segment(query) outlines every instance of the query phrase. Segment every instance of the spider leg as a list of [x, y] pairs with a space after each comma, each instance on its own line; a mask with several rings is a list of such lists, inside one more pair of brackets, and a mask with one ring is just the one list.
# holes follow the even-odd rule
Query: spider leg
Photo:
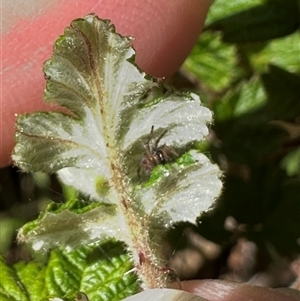
[[153, 133], [154, 127], [152, 124], [151, 130], [145, 145], [146, 147], [146, 151], [149, 155], [151, 153], [150, 142], [153, 136]]
[[153, 124], [151, 127], [151, 129], [150, 134], [149, 134], [147, 142], [149, 145], [149, 143], [151, 140], [153, 136], [154, 126]]
[[173, 160], [177, 157], [178, 157], [178, 153], [171, 147], [168, 146], [164, 144], [164, 145], [159, 148], [159, 149], [163, 154], [163, 156], [166, 162], [169, 162]]
[[167, 129], [163, 131], [156, 140], [154, 146], [155, 150], [157, 147], [159, 142], [167, 132]]
[[175, 156], [176, 156], [180, 155], [171, 147], [165, 145], [165, 147], [169, 153]]
[[145, 158], [142, 158], [138, 167], [137, 172], [138, 177], [139, 181], [140, 183], [141, 181], [141, 171], [143, 170], [145, 173]]
[[138, 167], [137, 172], [139, 182], [141, 182], [141, 173], [140, 175], [141, 167], [141, 163]]
[[146, 152], [144, 156], [141, 160], [137, 170], [137, 172], [138, 178], [140, 183], [141, 181], [141, 172], [143, 171], [146, 176], [148, 176], [151, 172], [155, 166], [155, 164], [150, 160], [151, 158]]

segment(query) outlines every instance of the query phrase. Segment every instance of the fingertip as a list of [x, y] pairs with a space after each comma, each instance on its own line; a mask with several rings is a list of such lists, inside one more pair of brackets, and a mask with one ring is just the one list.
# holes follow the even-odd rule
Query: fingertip
[[222, 280], [215, 279], [215, 280], [204, 279], [202, 280], [197, 280], [183, 281], [182, 284], [183, 290], [208, 299], [212, 301], [225, 301], [229, 300], [234, 301], [248, 301], [252, 300], [263, 301], [267, 301], [271, 300], [276, 301], [295, 301], [299, 298], [295, 298], [297, 291], [293, 290], [285, 291], [287, 290], [281, 290], [265, 287], [257, 286], [245, 283], [239, 283]]
[[[192, 48], [201, 31], [211, 0], [191, 0], [187, 1], [177, 0], [168, 1], [154, 0], [141, 1], [137, 0], [92, 0], [87, 2], [82, 0], [72, 1], [43, 0], [42, 2], [34, 2], [30, 7], [24, 2], [20, 2], [15, 11], [10, 15], [5, 15], [5, 27], [2, 33], [2, 38], [5, 46], [3, 52], [3, 71], [1, 81], [3, 81], [3, 89], [1, 97], [2, 106], [1, 130], [1, 167], [11, 163], [10, 157], [14, 143], [14, 130], [15, 115], [34, 111], [46, 107], [42, 102], [42, 93], [45, 84], [42, 72], [42, 62], [50, 57], [53, 43], [59, 34], [63, 34], [63, 30], [75, 17], [82, 17], [88, 13], [95, 12], [101, 18], [110, 19], [120, 34], [135, 36], [134, 46], [137, 52], [136, 57], [136, 63], [145, 72], [156, 77], [167, 77], [173, 74], [180, 66]], [[8, 12], [16, 0], [12, 0], [12, 4], [4, 7]]]
[[137, 52], [136, 62], [145, 72], [156, 77], [168, 77], [177, 71], [184, 61], [195, 44], [204, 24], [205, 17], [209, 7], [209, 1], [203, 1], [194, 0], [190, 1], [172, 1], [171, 6], [168, 1], [164, 2], [159, 1], [155, 10], [152, 10], [153, 15], [149, 17], [152, 21], [150, 26], [147, 27], [147, 33], [146, 38], [137, 40], [135, 45]]
[[151, 75], [157, 77], [167, 77], [173, 74], [181, 65], [193, 47], [202, 29], [207, 12], [211, 2], [210, 0], [201, 1], [195, 0], [184, 1], [178, 0], [173, 0], [172, 2], [156, 0], [146, 1], [127, 0], [125, 4], [120, 4], [118, 10], [111, 10], [108, 4], [106, 11], [99, 11], [100, 16], [111, 19], [121, 34], [135, 36], [134, 46], [136, 50], [136, 63], [142, 70]]

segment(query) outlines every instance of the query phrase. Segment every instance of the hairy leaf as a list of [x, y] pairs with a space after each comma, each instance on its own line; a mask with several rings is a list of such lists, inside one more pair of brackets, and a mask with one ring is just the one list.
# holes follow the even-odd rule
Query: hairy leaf
[[[174, 164], [169, 169], [165, 168], [162, 178], [154, 182], [152, 185], [144, 187], [138, 191], [143, 206], [146, 213], [149, 217], [154, 228], [168, 226], [181, 221], [186, 221], [194, 223], [200, 212], [206, 212], [210, 206], [209, 200], [221, 190], [221, 183], [219, 179], [219, 171], [217, 166], [211, 164], [207, 157], [193, 150], [182, 157]], [[176, 189], [172, 189], [175, 185]]]
[[99, 203], [88, 203], [75, 199], [63, 204], [51, 203], [37, 220], [28, 223], [19, 231], [18, 236], [19, 241], [26, 242], [32, 245], [33, 249], [38, 250], [42, 249], [46, 250], [64, 245], [73, 248], [85, 243], [109, 237], [117, 238], [121, 239], [119, 232], [120, 229], [126, 229], [124, 217], [115, 205]]
[[[212, 120], [211, 110], [202, 106], [199, 97], [193, 93], [179, 93], [166, 88], [155, 79], [148, 77], [134, 65], [134, 51], [131, 46], [132, 38], [119, 36], [109, 21], [100, 19], [91, 14], [82, 19], [74, 20], [61, 37], [55, 42], [52, 58], [44, 64], [44, 71], [47, 81], [44, 97], [47, 102], [55, 103], [63, 106], [63, 112], [36, 113], [19, 117], [17, 122], [16, 145], [13, 157], [15, 163], [25, 171], [57, 172], [64, 183], [72, 186], [86, 195], [97, 205], [80, 204], [76, 201], [56, 207], [52, 204], [38, 220], [24, 227], [19, 233], [20, 239], [31, 243], [36, 250], [52, 248], [61, 245], [69, 249], [84, 243], [86, 244], [110, 237], [126, 242], [136, 266], [140, 266], [140, 275], [145, 287], [156, 287], [165, 286], [165, 275], [156, 267], [164, 263], [161, 256], [152, 255], [162, 253], [157, 250], [158, 242], [150, 239], [151, 228], [166, 229], [173, 224], [180, 221], [194, 222], [199, 215], [210, 207], [221, 191], [220, 171], [203, 155], [195, 151], [188, 152], [194, 143], [208, 135], [208, 125]], [[164, 172], [156, 172], [165, 168]]]

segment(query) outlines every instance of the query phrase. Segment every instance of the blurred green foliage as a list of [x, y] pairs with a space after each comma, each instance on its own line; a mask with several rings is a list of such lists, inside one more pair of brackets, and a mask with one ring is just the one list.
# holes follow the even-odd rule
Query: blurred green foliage
[[299, 19], [299, 2], [294, 0], [284, 1], [273, 0], [267, 1], [235, 1], [217, 0], [211, 7], [204, 30], [192, 52], [183, 66], [185, 73], [194, 80], [203, 92], [202, 100], [213, 110], [215, 118], [209, 143], [205, 145], [206, 151], [211, 153], [213, 159], [225, 170], [224, 191], [215, 210], [203, 219], [198, 231], [210, 239], [222, 244], [229, 243], [232, 234], [224, 229], [226, 217], [231, 216], [240, 224], [247, 224], [247, 229], [242, 235], [255, 242], [269, 254], [273, 249], [279, 254], [288, 256], [299, 254], [300, 220], [300, 48]]
[[70, 252], [65, 250], [57, 249], [50, 252], [47, 264], [42, 263], [41, 260], [28, 262], [20, 261], [8, 268], [0, 254], [1, 285], [0, 286], [0, 300], [5, 301], [45, 301], [49, 300], [49, 296], [54, 296], [63, 298], [63, 300], [78, 300], [76, 296], [80, 290], [89, 295], [90, 300], [121, 300], [137, 292], [139, 285], [137, 277], [134, 273], [129, 273], [125, 274], [132, 266], [131, 258], [124, 252], [124, 246], [121, 242], [109, 241], [102, 241], [102, 245], [96, 244], [86, 245]]

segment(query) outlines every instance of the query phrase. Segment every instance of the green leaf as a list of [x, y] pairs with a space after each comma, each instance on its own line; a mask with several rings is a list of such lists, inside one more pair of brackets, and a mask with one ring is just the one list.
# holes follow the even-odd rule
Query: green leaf
[[[122, 243], [109, 243], [102, 245], [99, 254], [100, 258], [94, 259], [93, 264], [88, 266], [85, 268], [81, 282], [80, 290], [86, 293], [91, 300], [120, 300], [137, 292], [140, 286], [136, 275], [132, 270], [132, 263], [128, 255], [124, 254], [124, 249]], [[95, 285], [101, 283], [101, 287]]]
[[124, 254], [124, 246], [120, 243], [111, 241], [100, 244], [94, 244], [81, 247], [74, 251], [70, 251], [59, 249], [51, 251], [46, 265], [32, 261], [28, 263], [20, 262], [12, 267], [7, 266], [2, 257], [0, 262], [1, 268], [1, 273], [0, 296], [1, 300], [19, 301], [48, 301], [50, 297], [64, 298], [62, 300], [74, 300], [74, 298], [80, 291], [84, 291], [90, 301], [97, 300], [103, 301], [116, 300], [120, 300], [137, 292], [139, 285], [136, 275], [132, 272], [128, 272], [132, 267], [132, 263], [128, 255]]
[[269, 110], [273, 113], [274, 118], [295, 118], [299, 116], [300, 108], [300, 104], [299, 100], [300, 94], [299, 88], [300, 76], [296, 74], [291, 73], [279, 67], [270, 64], [268, 73], [262, 74], [262, 82], [268, 95], [269, 100], [268, 105]]
[[19, 278], [19, 282], [23, 284], [26, 289], [31, 301], [38, 301], [47, 299], [47, 291], [45, 288], [45, 267], [40, 263], [35, 262], [31, 261], [27, 263], [23, 262], [19, 262], [13, 266]]
[[216, 21], [208, 26], [207, 29], [219, 30], [223, 30], [223, 41], [231, 43], [240, 43], [264, 41], [288, 35], [296, 31], [299, 27], [299, 4], [297, 0], [290, 0], [286, 1], [276, 0], [270, 0], [261, 5], [256, 6], [221, 19]]
[[1, 278], [0, 287], [0, 296], [1, 300], [6, 301], [30, 301], [29, 295], [28, 294], [25, 288], [21, 282], [20, 282], [18, 277], [13, 268], [8, 266], [5, 262], [2, 256], [0, 254], [0, 274]]
[[297, 148], [284, 157], [281, 163], [281, 165], [286, 171], [289, 176], [295, 176], [300, 174], [300, 148]]
[[9, 217], [7, 216], [1, 216], [0, 225], [0, 230], [1, 228], [0, 235], [0, 242], [1, 240], [0, 249], [0, 253], [4, 254], [5, 253], [9, 250], [11, 243], [11, 242], [15, 235], [16, 230], [21, 227], [24, 223], [24, 222], [18, 219]]
[[265, 43], [249, 44], [241, 46], [245, 50], [253, 68], [259, 72], [266, 72], [270, 64], [280, 67], [285, 70], [292, 73], [300, 73], [300, 67], [299, 44], [300, 35], [299, 31], [295, 33], [285, 37], [272, 40], [266, 44]]
[[228, 92], [224, 95], [220, 101], [216, 103], [214, 107], [215, 115], [215, 120], [222, 121], [227, 120], [233, 118], [239, 118], [245, 114], [253, 112], [265, 106], [266, 102], [266, 94], [263, 88], [263, 86], [259, 77], [255, 76], [247, 81], [243, 81], [233, 89], [228, 90]]
[[230, 82], [234, 81], [236, 77], [240, 75], [240, 73], [236, 67], [235, 69], [236, 61], [234, 46], [222, 44], [220, 35], [215, 33], [208, 32], [204, 32], [199, 38], [191, 53], [184, 63], [184, 67], [190, 72], [191, 72], [204, 83], [205, 86], [214, 90], [217, 91], [224, 89]]
[[224, 18], [225, 15], [230, 14], [235, 14], [240, 12], [254, 7], [265, 3], [265, 0], [254, 0], [250, 1], [246, 0], [233, 1], [221, 0], [215, 0], [212, 4], [208, 12], [207, 19], [206, 17], [205, 24], [208, 26], [212, 23], [221, 19]]

